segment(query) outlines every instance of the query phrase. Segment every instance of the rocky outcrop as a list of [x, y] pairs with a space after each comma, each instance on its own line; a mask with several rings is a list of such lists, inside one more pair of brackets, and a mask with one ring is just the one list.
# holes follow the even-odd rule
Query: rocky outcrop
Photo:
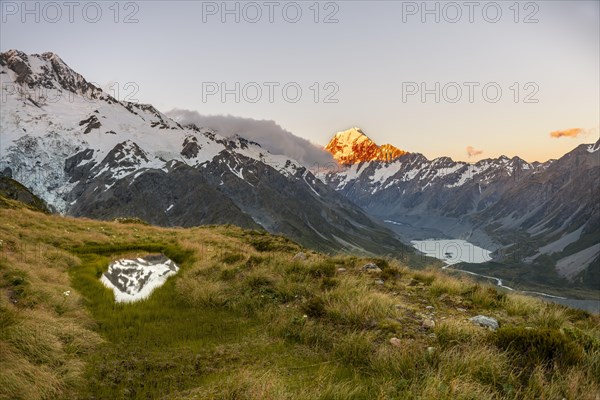
[[[18, 201], [33, 209], [47, 213], [51, 211], [47, 204], [43, 200], [36, 196], [24, 186], [18, 182], [6, 176], [0, 175], [0, 196], [10, 199]], [[0, 202], [0, 207], [2, 207], [2, 202]]]

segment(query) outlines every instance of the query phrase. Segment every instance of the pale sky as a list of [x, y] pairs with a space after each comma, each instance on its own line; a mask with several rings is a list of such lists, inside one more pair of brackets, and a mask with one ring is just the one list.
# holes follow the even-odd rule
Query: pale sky
[[[379, 144], [387, 143], [432, 158], [445, 155], [457, 160], [476, 161], [482, 158], [519, 155], [529, 161], [556, 158], [580, 144], [597, 141], [600, 111], [600, 9], [598, 1], [549, 1], [527, 2], [475, 2], [472, 9], [463, 2], [426, 2], [426, 14], [421, 1], [255, 2], [228, 2], [225, 11], [221, 2], [171, 1], [111, 2], [76, 2], [71, 10], [60, 0], [50, 7], [44, 2], [24, 2], [1, 0], [0, 50], [18, 49], [28, 53], [55, 52], [76, 71], [103, 87], [111, 86], [116, 97], [153, 104], [162, 111], [180, 108], [198, 111], [202, 114], [223, 114], [273, 120], [292, 133], [324, 146], [335, 132], [357, 126]], [[583, 133], [575, 137], [551, 138], [550, 132], [581, 127]], [[469, 146], [483, 153], [469, 158], [465, 149]], [[439, 82], [439, 103], [435, 103], [435, 83]], [[497, 103], [493, 101], [498, 88], [503, 92]], [[293, 102], [298, 87], [303, 91], [297, 102]], [[422, 103], [421, 88], [430, 90]], [[453, 103], [459, 88], [463, 96]], [[222, 88], [230, 91], [222, 100]], [[327, 96], [338, 103], [325, 102]]]

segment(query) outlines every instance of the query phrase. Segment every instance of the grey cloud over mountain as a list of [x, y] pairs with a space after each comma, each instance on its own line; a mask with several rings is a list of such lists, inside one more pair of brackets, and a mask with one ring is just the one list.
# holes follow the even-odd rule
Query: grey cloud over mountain
[[306, 139], [299, 137], [284, 129], [272, 120], [259, 120], [228, 115], [203, 115], [195, 111], [180, 109], [174, 109], [165, 113], [166, 115], [183, 125], [192, 124], [201, 127], [213, 129], [223, 136], [230, 137], [237, 135], [256, 142], [273, 154], [284, 155], [297, 161], [308, 168], [316, 166], [330, 165], [335, 162], [329, 153], [319, 146], [312, 143]]

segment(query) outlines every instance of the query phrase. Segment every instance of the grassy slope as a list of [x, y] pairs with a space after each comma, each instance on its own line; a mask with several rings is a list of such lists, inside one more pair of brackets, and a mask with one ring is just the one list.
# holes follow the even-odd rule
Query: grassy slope
[[[4, 200], [13, 209], [0, 209], [0, 398], [15, 399], [95, 398], [240, 399], [350, 399], [421, 398], [425, 399], [548, 398], [595, 399], [600, 387], [600, 318], [521, 296], [505, 294], [462, 277], [452, 277], [438, 270], [413, 271], [393, 260], [375, 260], [384, 270], [379, 274], [366, 274], [359, 269], [367, 260], [348, 256], [328, 257], [306, 250], [306, 262], [291, 259], [301, 248], [286, 239], [230, 227], [167, 229], [135, 224], [111, 223], [46, 215], [19, 207], [14, 201]], [[113, 304], [112, 295], [97, 279], [114, 257], [152, 253], [162, 251], [181, 265], [181, 271], [144, 302], [127, 305]], [[494, 316], [503, 326], [495, 333], [473, 325], [465, 318], [479, 314]], [[432, 318], [437, 322], [434, 329], [423, 328], [422, 320]], [[398, 348], [388, 342], [393, 336], [401, 339]], [[375, 278], [384, 278], [385, 285], [375, 285]]]

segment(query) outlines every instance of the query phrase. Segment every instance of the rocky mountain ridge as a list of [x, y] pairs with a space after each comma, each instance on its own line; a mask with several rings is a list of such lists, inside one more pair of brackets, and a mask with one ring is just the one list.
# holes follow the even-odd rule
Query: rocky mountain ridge
[[122, 217], [137, 217], [151, 223], [166, 226], [190, 226], [227, 223], [286, 235], [302, 244], [325, 251], [356, 251], [366, 253], [396, 253], [408, 250], [389, 230], [375, 222], [359, 208], [319, 180], [301, 164], [284, 156], [270, 154], [258, 144], [240, 137], [226, 138], [211, 129], [180, 125], [150, 105], [119, 101], [88, 82], [53, 53], [28, 55], [15, 50], [0, 54], [0, 77], [4, 99], [0, 116], [0, 172], [20, 182], [62, 214], [107, 219]]

